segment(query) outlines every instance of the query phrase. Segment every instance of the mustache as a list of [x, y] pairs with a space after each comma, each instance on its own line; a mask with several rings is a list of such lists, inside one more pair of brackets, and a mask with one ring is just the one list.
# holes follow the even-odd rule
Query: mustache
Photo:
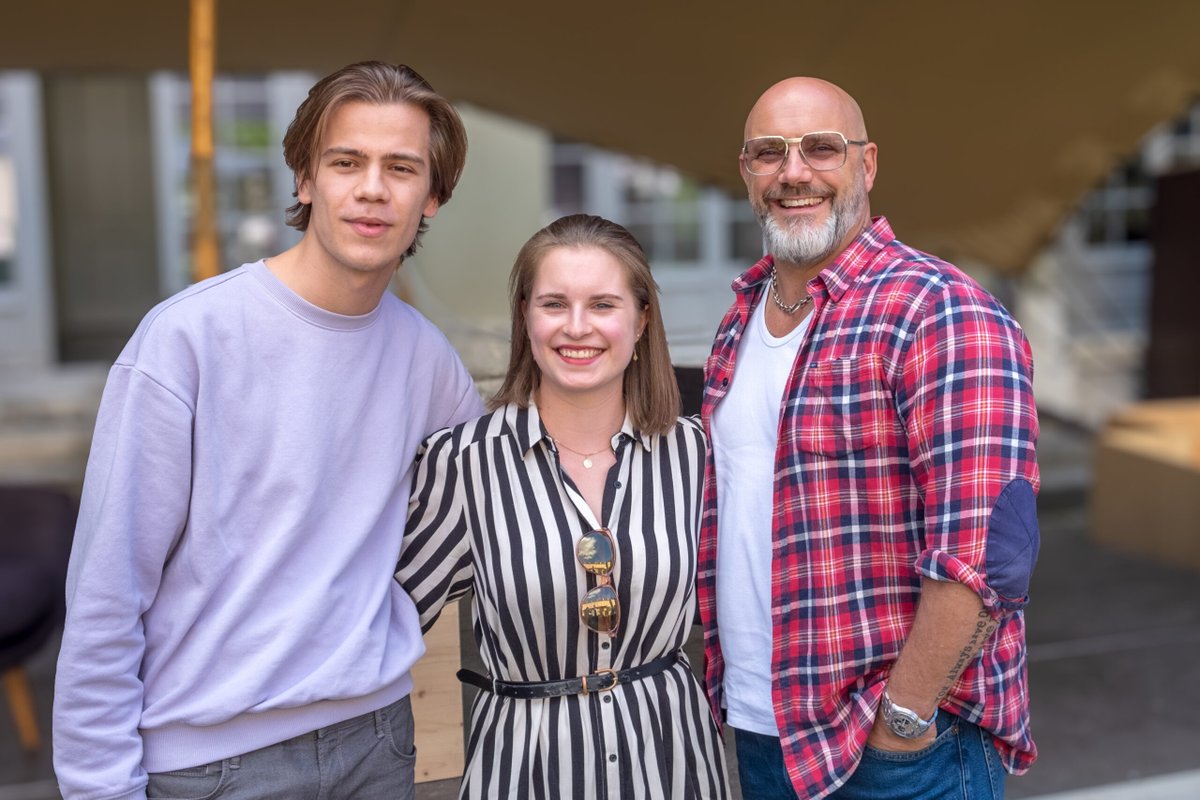
[[830, 198], [834, 196], [834, 192], [809, 189], [788, 190], [780, 189], [771, 189], [763, 194], [763, 199], [768, 200], [794, 199], [809, 198]]

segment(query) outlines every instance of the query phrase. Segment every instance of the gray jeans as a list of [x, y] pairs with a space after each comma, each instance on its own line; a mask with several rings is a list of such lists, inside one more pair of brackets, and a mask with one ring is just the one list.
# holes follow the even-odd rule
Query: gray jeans
[[413, 743], [414, 727], [410, 699], [406, 697], [385, 708], [242, 755], [199, 766], [162, 773], [150, 773], [147, 789], [148, 800], [258, 800], [269, 798], [303, 800], [414, 800], [415, 747]]

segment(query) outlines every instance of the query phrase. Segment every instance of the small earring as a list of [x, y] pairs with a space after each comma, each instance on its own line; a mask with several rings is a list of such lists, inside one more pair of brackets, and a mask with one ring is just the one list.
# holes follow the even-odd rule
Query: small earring
[[636, 351], [633, 354], [632, 360], [636, 362], [637, 361], [639, 360], [639, 357]]

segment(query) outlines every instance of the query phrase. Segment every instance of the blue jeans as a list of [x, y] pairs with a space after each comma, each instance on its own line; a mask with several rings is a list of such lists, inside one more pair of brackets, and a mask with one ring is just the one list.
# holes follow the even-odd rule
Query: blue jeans
[[738, 770], [738, 778], [743, 800], [798, 800], [789, 778], [783, 757], [779, 738], [733, 728]]
[[199, 766], [150, 775], [146, 793], [149, 800], [256, 800], [262, 798], [353, 800], [413, 800], [415, 770], [414, 726], [410, 700], [406, 697], [384, 708], [242, 755]]
[[[938, 736], [927, 748], [913, 752], [885, 752], [868, 746], [856, 770], [842, 787], [829, 797], [835, 800], [1003, 800], [1005, 773], [990, 734], [975, 725], [943, 711], [937, 718]], [[796, 796], [787, 775], [779, 739], [734, 729], [739, 776], [744, 800], [795, 800]]]

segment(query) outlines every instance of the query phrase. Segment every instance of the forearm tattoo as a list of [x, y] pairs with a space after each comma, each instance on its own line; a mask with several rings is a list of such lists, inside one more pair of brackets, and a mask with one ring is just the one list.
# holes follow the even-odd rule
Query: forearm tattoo
[[937, 703], [943, 700], [968, 664], [980, 650], [987, 639], [998, 626], [998, 620], [994, 619], [986, 609], [981, 609], [977, 615], [975, 627], [968, 642], [960, 652], [953, 666], [945, 675], [945, 684], [939, 692], [937, 698]]

